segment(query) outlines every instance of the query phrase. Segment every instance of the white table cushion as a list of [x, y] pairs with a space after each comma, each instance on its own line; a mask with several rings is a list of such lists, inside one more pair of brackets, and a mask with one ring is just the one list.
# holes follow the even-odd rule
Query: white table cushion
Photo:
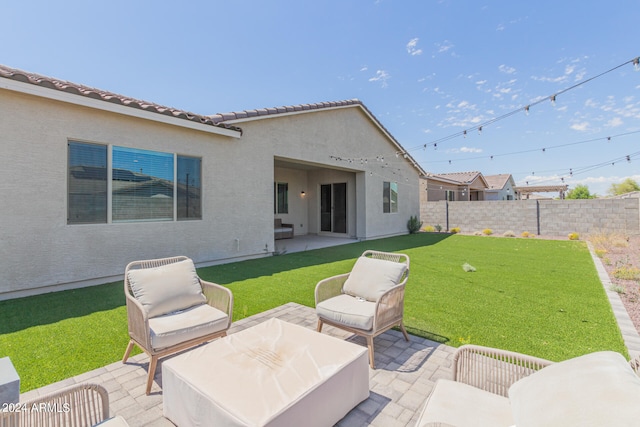
[[173, 345], [220, 331], [226, 328], [228, 324], [228, 315], [220, 310], [205, 304], [201, 304], [182, 311], [148, 319], [151, 336], [151, 342], [153, 349], [158, 350], [173, 346]]
[[359, 257], [343, 286], [344, 293], [354, 296], [358, 296], [370, 301], [375, 301], [386, 292], [401, 281], [402, 277], [406, 270], [406, 265], [402, 263], [366, 257]]
[[510, 426], [514, 424], [508, 398], [488, 392], [466, 384], [449, 380], [439, 379], [436, 383], [424, 406], [416, 426], [421, 427], [443, 425], [450, 425], [458, 427], [493, 427]]
[[344, 294], [342, 294], [323, 301], [316, 306], [316, 312], [320, 318], [339, 323], [348, 326], [367, 331], [373, 329], [373, 321], [375, 313], [375, 303]]
[[368, 357], [366, 348], [295, 325], [274, 318], [260, 324], [164, 361], [162, 366], [164, 415], [179, 427], [212, 425], [239, 426], [324, 426], [336, 424], [350, 409], [369, 396]]
[[516, 382], [509, 388], [509, 397], [515, 422], [518, 427], [537, 426], [640, 426], [640, 381], [623, 356], [611, 351], [593, 353], [548, 366], [537, 372]]
[[192, 259], [182, 261], [159, 267], [134, 270], [127, 271], [128, 280], [132, 291], [135, 297], [142, 305], [150, 318], [168, 313], [185, 309], [206, 302]]

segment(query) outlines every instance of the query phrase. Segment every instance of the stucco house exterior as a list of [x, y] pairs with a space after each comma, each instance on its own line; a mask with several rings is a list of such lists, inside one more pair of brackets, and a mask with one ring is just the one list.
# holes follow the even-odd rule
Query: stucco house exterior
[[407, 233], [407, 220], [420, 212], [419, 180], [424, 171], [359, 99], [209, 115], [194, 114], [40, 75], [0, 66], [0, 151], [3, 162], [0, 184], [2, 224], [0, 231], [0, 299], [5, 299], [120, 280], [126, 264], [134, 260], [179, 255], [189, 256], [200, 266], [266, 256], [274, 252], [274, 217], [294, 225], [294, 235], [317, 234], [365, 240]]
[[469, 172], [444, 173], [440, 174], [427, 173], [422, 180], [422, 186], [421, 197], [423, 202], [427, 202], [444, 200], [449, 201], [476, 201], [485, 200], [485, 191], [488, 185], [482, 173], [474, 170]]
[[519, 199], [515, 189], [515, 182], [511, 174], [498, 174], [496, 175], [485, 175], [484, 177], [488, 187], [485, 190], [485, 200], [515, 200]]

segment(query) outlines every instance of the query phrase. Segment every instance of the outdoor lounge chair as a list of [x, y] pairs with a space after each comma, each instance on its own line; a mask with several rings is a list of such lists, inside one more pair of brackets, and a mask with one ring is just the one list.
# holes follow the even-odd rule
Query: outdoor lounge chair
[[96, 384], [79, 384], [68, 387], [56, 392], [25, 401], [22, 401], [5, 411], [0, 408], [0, 427], [35, 427], [58, 426], [88, 427], [98, 425], [105, 427], [124, 427], [128, 426], [127, 422], [120, 416], [109, 419], [109, 400], [107, 391], [101, 386]]
[[604, 425], [627, 426], [637, 425], [640, 415], [640, 378], [636, 375], [637, 362], [628, 363], [620, 353], [608, 351], [596, 352], [557, 363], [519, 353], [473, 345], [464, 345], [457, 350], [453, 359], [453, 380], [441, 379], [437, 381], [422, 410], [417, 423], [417, 427], [454, 425], [459, 427], [505, 426], [599, 426]]
[[405, 338], [409, 341], [403, 322], [404, 302], [404, 292], [409, 273], [409, 256], [402, 254], [367, 250], [359, 257], [351, 272], [322, 280], [315, 287], [315, 301], [318, 320], [317, 332], [321, 332], [324, 323], [349, 331], [366, 338], [369, 354], [369, 363], [371, 368], [375, 368], [373, 338], [395, 326], [399, 326]]
[[146, 391], [146, 395], [150, 394], [158, 358], [184, 350], [225, 335], [232, 323], [233, 294], [228, 289], [217, 284], [202, 280], [198, 277], [192, 260], [183, 256], [177, 257], [133, 262], [127, 265], [124, 276], [124, 287], [127, 309], [130, 340], [123, 358], [123, 364], [127, 361], [134, 344], [140, 347], [150, 358]]

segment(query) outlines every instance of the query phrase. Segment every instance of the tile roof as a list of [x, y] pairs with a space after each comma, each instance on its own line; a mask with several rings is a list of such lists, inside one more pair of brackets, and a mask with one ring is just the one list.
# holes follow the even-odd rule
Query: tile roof
[[477, 171], [471, 171], [467, 172], [444, 173], [440, 174], [431, 174], [431, 176], [444, 178], [449, 180], [456, 181], [461, 183], [466, 184], [470, 183], [476, 179], [481, 173]]
[[247, 110], [224, 113], [219, 113], [208, 116], [213, 122], [218, 123], [235, 120], [249, 119], [288, 113], [302, 112], [348, 106], [358, 105], [365, 109], [372, 116], [371, 112], [367, 109], [361, 101], [356, 99], [338, 101], [314, 103], [310, 104], [304, 104]]
[[503, 189], [511, 177], [511, 174], [499, 174], [495, 175], [485, 175], [484, 177], [488, 185], [488, 189]]
[[212, 126], [233, 130], [242, 132], [240, 128], [226, 124], [216, 122], [206, 115], [201, 115], [132, 98], [106, 91], [58, 79], [8, 67], [0, 64], [0, 77], [72, 94], [125, 106], [164, 115]]

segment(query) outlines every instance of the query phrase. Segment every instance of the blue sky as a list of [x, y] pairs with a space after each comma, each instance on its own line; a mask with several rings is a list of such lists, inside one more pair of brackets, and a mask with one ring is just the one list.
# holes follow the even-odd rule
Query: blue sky
[[[386, 0], [268, 1], [223, 2], [195, 0], [188, 2], [113, 0], [106, 2], [32, 0], [27, 6], [12, 1], [2, 5], [0, 23], [4, 36], [0, 54], [2, 64], [201, 114], [359, 98], [427, 171], [437, 173], [477, 170], [485, 174], [511, 173], [519, 185], [560, 184], [587, 184], [592, 193], [605, 194], [610, 184], [631, 177], [640, 183], [640, 74], [630, 63], [557, 96], [554, 107], [548, 97], [640, 56], [637, 33], [640, 20], [640, 4], [637, 0], [585, 2], [530, 1], [396, 1]], [[479, 135], [477, 126], [508, 114], [506, 118], [485, 125]], [[539, 102], [531, 107], [527, 115], [523, 107]]]

